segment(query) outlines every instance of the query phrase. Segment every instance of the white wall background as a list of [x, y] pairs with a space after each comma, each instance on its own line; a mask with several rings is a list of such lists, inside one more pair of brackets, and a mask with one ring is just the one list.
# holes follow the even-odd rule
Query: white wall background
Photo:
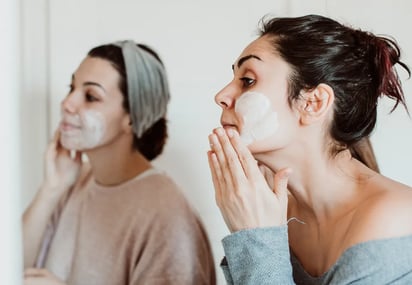
[[1, 96], [0, 113], [0, 224], [0, 228], [2, 232], [0, 236], [0, 284], [21, 284], [22, 274], [21, 236], [20, 219], [20, 205], [21, 203], [19, 163], [19, 104], [20, 100], [19, 95], [20, 78], [19, 71], [19, 21], [20, 19], [18, 2], [13, 0], [2, 0], [0, 3], [0, 34], [2, 38], [2, 42], [0, 46], [0, 92]]
[[[258, 1], [226, 0], [191, 1], [187, 0], [162, 1], [112, 0], [26, 0], [21, 0], [22, 92], [20, 106], [20, 133], [14, 136], [20, 140], [21, 167], [19, 174], [22, 191], [21, 210], [25, 207], [33, 196], [42, 178], [42, 156], [50, 135], [56, 126], [59, 118], [59, 102], [66, 95], [72, 73], [91, 47], [121, 39], [132, 39], [153, 46], [160, 54], [168, 71], [172, 97], [169, 108], [170, 138], [163, 156], [155, 162], [157, 166], [166, 170], [177, 182], [202, 218], [210, 236], [217, 266], [223, 254], [220, 241], [228, 232], [216, 206], [206, 156], [208, 145], [207, 135], [219, 122], [220, 111], [213, 101], [214, 94], [232, 78], [231, 65], [248, 42], [255, 38], [258, 20], [266, 14], [281, 16], [296, 16], [311, 13], [323, 14], [379, 34], [394, 35], [402, 48], [405, 60], [412, 68], [412, 40], [409, 35], [412, 16], [412, 2], [405, 0], [382, 1], [370, 0], [311, 0], [262, 0]], [[412, 152], [412, 121], [402, 108], [388, 116], [391, 104], [384, 99], [379, 111], [378, 126], [372, 138], [381, 169], [384, 174], [412, 186], [411, 164]], [[405, 80], [404, 88], [410, 110], [412, 111], [412, 80]], [[223, 284], [223, 274], [217, 269], [219, 284]], [[405, 73], [400, 73], [402, 79], [406, 79]]]

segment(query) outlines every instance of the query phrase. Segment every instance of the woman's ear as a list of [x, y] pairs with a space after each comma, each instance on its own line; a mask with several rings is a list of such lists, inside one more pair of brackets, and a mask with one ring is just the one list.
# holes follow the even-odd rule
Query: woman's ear
[[122, 121], [122, 129], [127, 133], [133, 133], [133, 130], [131, 118], [129, 114], [125, 114], [125, 115]]
[[302, 124], [307, 125], [317, 122], [324, 119], [327, 115], [333, 104], [334, 100], [334, 92], [332, 88], [328, 85], [323, 83], [308, 91], [303, 92], [305, 93], [301, 93], [299, 108], [300, 114], [300, 120]]

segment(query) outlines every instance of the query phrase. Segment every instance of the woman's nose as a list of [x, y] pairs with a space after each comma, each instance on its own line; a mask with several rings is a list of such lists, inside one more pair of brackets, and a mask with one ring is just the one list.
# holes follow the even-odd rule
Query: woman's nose
[[235, 100], [235, 93], [232, 86], [229, 84], [220, 91], [215, 95], [215, 102], [223, 109], [228, 109], [232, 107], [233, 107]]
[[78, 106], [78, 101], [74, 93], [72, 92], [71, 92], [62, 100], [61, 104], [61, 108], [63, 112], [70, 113], [76, 113]]

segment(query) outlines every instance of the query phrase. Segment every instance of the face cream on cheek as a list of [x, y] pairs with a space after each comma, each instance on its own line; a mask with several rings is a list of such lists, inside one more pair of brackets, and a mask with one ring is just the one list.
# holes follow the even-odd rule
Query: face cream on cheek
[[94, 147], [98, 145], [102, 140], [105, 132], [105, 128], [104, 117], [99, 112], [93, 111], [86, 111], [81, 114], [81, 119], [83, 127], [82, 132], [82, 141], [83, 139], [82, 145], [84, 149], [89, 149]]
[[102, 140], [104, 136], [105, 130], [105, 123], [103, 115], [98, 112], [94, 111], [86, 111], [75, 117], [71, 118], [77, 122], [76, 124], [80, 127], [74, 131], [70, 132], [61, 132], [61, 142], [63, 146], [67, 149], [74, 150], [84, 150], [93, 148], [97, 146]]
[[244, 143], [248, 145], [254, 142], [254, 141], [264, 139], [274, 134], [277, 130], [279, 126], [278, 122], [277, 113], [271, 110], [271, 102], [264, 94], [256, 92], [246, 92], [236, 101], [235, 112], [243, 119], [243, 124], [240, 132], [240, 136]]

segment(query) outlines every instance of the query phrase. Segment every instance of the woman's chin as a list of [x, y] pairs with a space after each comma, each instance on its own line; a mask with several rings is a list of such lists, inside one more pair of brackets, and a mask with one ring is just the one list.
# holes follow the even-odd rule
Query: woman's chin
[[276, 146], [274, 140], [270, 138], [266, 138], [264, 139], [256, 139], [252, 141], [248, 144], [247, 145], [248, 148], [252, 154], [252, 155], [265, 153], [269, 153], [278, 149], [278, 146]]
[[249, 150], [252, 154], [260, 152], [261, 147], [260, 146], [259, 141], [253, 140], [254, 141], [249, 141], [248, 145], [247, 143], [246, 145]]
[[62, 137], [60, 141], [61, 144], [64, 149], [72, 151], [79, 151], [83, 149], [81, 147], [78, 140], [68, 138], [70, 139], [66, 139]]

